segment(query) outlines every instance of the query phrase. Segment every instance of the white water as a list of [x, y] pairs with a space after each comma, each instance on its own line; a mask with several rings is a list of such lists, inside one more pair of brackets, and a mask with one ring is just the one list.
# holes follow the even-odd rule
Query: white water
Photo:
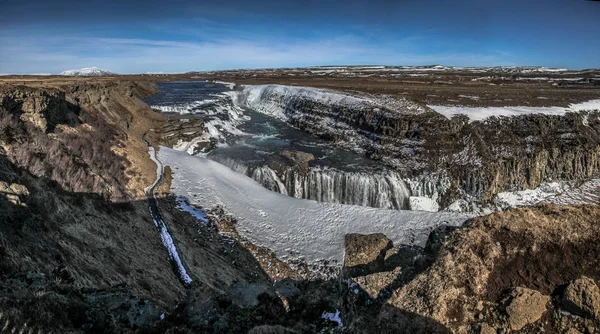
[[324, 202], [365, 206], [388, 209], [410, 209], [409, 202], [411, 191], [406, 183], [398, 174], [391, 172], [384, 173], [352, 172], [341, 171], [333, 168], [310, 168], [306, 175], [291, 167], [286, 169], [281, 177], [268, 166], [249, 167], [238, 161], [230, 158], [216, 156], [210, 158], [237, 172], [249, 176], [269, 190], [300, 199], [309, 199]]
[[233, 100], [235, 104], [251, 108], [257, 111], [274, 117], [283, 121], [287, 121], [290, 113], [298, 113], [299, 111], [294, 109], [294, 104], [307, 101], [312, 101], [320, 103], [329, 107], [339, 106], [358, 107], [364, 108], [369, 105], [369, 100], [352, 96], [339, 92], [323, 89], [308, 87], [285, 86], [279, 85], [258, 85], [256, 86], [245, 86], [243, 91], [232, 94]]
[[252, 177], [268, 189], [297, 198], [310, 199], [323, 202], [357, 205], [388, 209], [409, 209], [409, 203], [410, 191], [404, 181], [398, 176], [393, 173], [383, 174], [360, 172], [345, 172], [334, 169], [311, 169], [305, 176], [291, 169], [286, 170], [282, 180], [267, 166], [258, 168], [252, 173]]

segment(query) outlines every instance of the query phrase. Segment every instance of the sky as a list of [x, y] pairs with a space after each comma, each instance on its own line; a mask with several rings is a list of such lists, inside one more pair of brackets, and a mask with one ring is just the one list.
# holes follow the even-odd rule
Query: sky
[[576, 69], [600, 67], [600, 2], [583, 0], [368, 0], [229, 0], [225, 1], [179, 0], [110, 1], [106, 0], [3, 0], [0, 15], [0, 74], [21, 73], [25, 74], [58, 73], [64, 70], [94, 66], [119, 73], [180, 72], [248, 68], [297, 67], [327, 65], [424, 65], [438, 64], [460, 66], [532, 65]]

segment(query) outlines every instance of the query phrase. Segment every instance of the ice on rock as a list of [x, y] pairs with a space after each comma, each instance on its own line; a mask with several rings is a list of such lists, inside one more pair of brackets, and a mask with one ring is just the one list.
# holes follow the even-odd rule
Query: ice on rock
[[435, 212], [439, 211], [439, 204], [434, 200], [430, 198], [426, 197], [411, 196], [409, 200], [410, 202], [410, 208], [411, 210], [420, 211], [426, 211]]

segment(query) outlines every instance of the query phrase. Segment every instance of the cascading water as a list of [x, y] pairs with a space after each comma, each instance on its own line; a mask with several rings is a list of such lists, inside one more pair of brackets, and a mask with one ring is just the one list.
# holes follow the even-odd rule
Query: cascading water
[[283, 194], [298, 198], [315, 200], [321, 202], [325, 202], [366, 206], [389, 209], [404, 210], [410, 209], [409, 202], [411, 192], [406, 182], [393, 172], [381, 173], [348, 172], [330, 168], [311, 168], [306, 174], [298, 172], [295, 168], [287, 168], [280, 177], [274, 170], [267, 166], [252, 167], [243, 165], [232, 159], [220, 157], [210, 157], [214, 160], [238, 172], [246, 174], [268, 189]]
[[[172, 110], [176, 112], [202, 118], [205, 122], [206, 133], [220, 143], [205, 156], [226, 166], [233, 170], [251, 177], [267, 189], [293, 197], [318, 201], [399, 210], [411, 210], [410, 196], [437, 196], [438, 185], [428, 182], [416, 184], [404, 181], [399, 174], [386, 169], [379, 163], [364, 157], [350, 149], [343, 149], [326, 140], [294, 126], [289, 117], [309, 120], [321, 114], [334, 116], [331, 112], [343, 110], [362, 110], [376, 107], [370, 101], [331, 91], [302, 87], [266, 86], [249, 87], [232, 92], [222, 85], [197, 82], [165, 84], [160, 87], [166, 94], [153, 98], [152, 105], [164, 111], [173, 106], [184, 105], [191, 106], [186, 110]], [[311, 121], [310, 124], [336, 124], [332, 134], [343, 124], [327, 117]], [[350, 146], [357, 144], [357, 137], [347, 138]], [[313, 113], [303, 107], [319, 110]], [[345, 128], [344, 133], [355, 133]]]

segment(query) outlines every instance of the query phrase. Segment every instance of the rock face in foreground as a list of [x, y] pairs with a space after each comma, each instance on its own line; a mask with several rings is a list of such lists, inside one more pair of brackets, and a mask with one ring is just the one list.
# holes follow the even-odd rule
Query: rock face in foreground
[[346, 234], [345, 240], [344, 272], [346, 276], [352, 277], [367, 273], [372, 273], [384, 270], [384, 264], [386, 251], [393, 247], [392, 241], [383, 234], [359, 235], [361, 234]]
[[[352, 317], [347, 326], [356, 332], [413, 333], [497, 333], [509, 331], [524, 333], [562, 333], [572, 330], [593, 334], [600, 324], [597, 318], [598, 292], [595, 282], [600, 276], [597, 260], [600, 256], [600, 225], [598, 221], [600, 210], [597, 206], [559, 207], [551, 205], [503, 212], [473, 219], [464, 228], [433, 231], [425, 250], [411, 252], [394, 247], [388, 250], [383, 268], [370, 268], [351, 278], [356, 295], [350, 294], [352, 305], [344, 315]], [[364, 263], [378, 257], [383, 246], [383, 236], [376, 238], [370, 236], [370, 246], [361, 248], [370, 251], [357, 263]], [[393, 251], [402, 255], [402, 262], [391, 261]], [[568, 316], [563, 310], [584, 316], [585, 318]], [[348, 264], [358, 258], [351, 255]], [[370, 305], [362, 309], [356, 305]]]

